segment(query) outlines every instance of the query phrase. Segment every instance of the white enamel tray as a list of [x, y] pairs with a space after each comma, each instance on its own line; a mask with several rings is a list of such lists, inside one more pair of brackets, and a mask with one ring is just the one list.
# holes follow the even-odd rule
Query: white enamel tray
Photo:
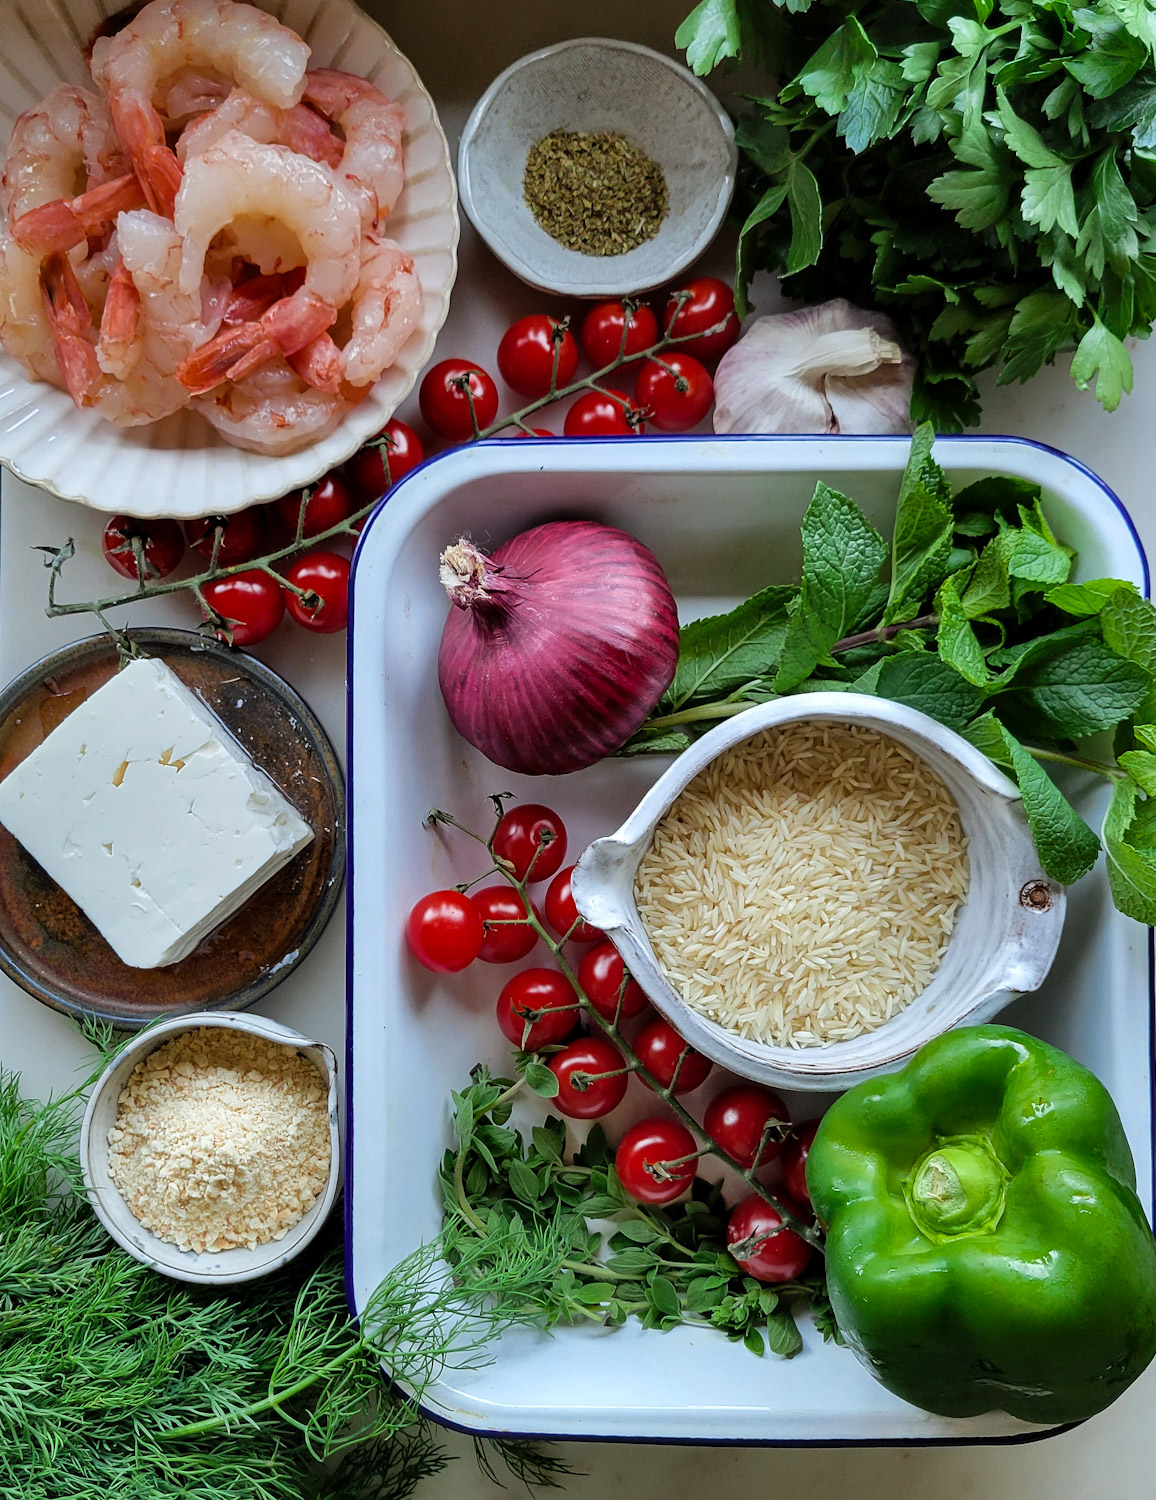
[[[436, 651], [448, 604], [437, 582], [437, 554], [463, 531], [486, 547], [547, 518], [586, 517], [622, 526], [650, 545], [667, 571], [685, 619], [727, 607], [767, 583], [796, 580], [801, 559], [799, 520], [818, 478], [833, 481], [889, 533], [906, 440], [802, 437], [510, 442], [454, 451], [410, 474], [366, 528], [356, 555], [350, 637], [350, 802], [352, 817], [348, 1046], [347, 1249], [352, 1304], [357, 1311], [385, 1272], [440, 1227], [436, 1166], [450, 1139], [449, 1096], [479, 1060], [508, 1071], [511, 1054], [494, 1022], [495, 996], [511, 969], [482, 965], [445, 979], [420, 969], [407, 957], [401, 930], [416, 897], [480, 873], [470, 841], [421, 826], [431, 805], [450, 810], [469, 826], [488, 828], [486, 794], [507, 789], [558, 808], [569, 828], [572, 858], [589, 840], [615, 829], [670, 759], [611, 761], [565, 778], [522, 778], [493, 767], [450, 728], [436, 684]], [[1016, 1442], [1049, 1434], [1000, 1414], [955, 1421], [926, 1414], [886, 1393], [847, 1350], [825, 1344], [808, 1325], [805, 1351], [793, 1361], [760, 1358], [708, 1330], [644, 1331], [630, 1324], [618, 1330], [561, 1328], [549, 1336], [520, 1331], [494, 1345], [492, 1364], [470, 1372], [446, 1370], [423, 1402], [436, 1420], [477, 1433], [760, 1444]], [[1114, 912], [1102, 866], [1070, 891], [1065, 935], [1051, 977], [1037, 995], [1017, 1001], [999, 1018], [1050, 1039], [1090, 1066], [1111, 1089], [1131, 1141], [1142, 1200], [1152, 1214], [1152, 1000], [1149, 931]], [[995, 472], [1041, 481], [1047, 510], [1060, 536], [1079, 550], [1078, 577], [1118, 576], [1148, 588], [1147, 564], [1129, 517], [1091, 472], [1055, 451], [1018, 439], [954, 438], [939, 441], [935, 453], [958, 485]], [[612, 1139], [649, 1106], [634, 1088], [607, 1124]], [[1101, 794], [1077, 778], [1068, 789], [1093, 825], [1104, 810]], [[725, 1082], [718, 1070], [688, 1103], [695, 1113]], [[789, 1096], [795, 1118], [808, 1118], [822, 1099]], [[547, 1112], [539, 1100], [516, 1125]]]
[[[235, 512], [254, 502], [297, 490], [346, 459], [384, 424], [416, 384], [447, 314], [459, 236], [456, 186], [447, 142], [432, 100], [413, 67], [382, 28], [350, 0], [254, 0], [262, 8], [299, 33], [312, 48], [310, 67], [336, 67], [365, 77], [406, 108], [405, 188], [387, 223], [387, 233], [412, 256], [423, 294], [422, 317], [393, 365], [329, 435], [290, 455], [270, 456], [244, 451], [230, 444], [190, 407], [159, 423], [121, 429], [91, 411], [78, 411], [66, 393], [31, 377], [0, 348], [0, 461], [31, 483], [104, 511], [182, 519]], [[0, 152], [5, 146], [16, 118], [63, 81], [93, 88], [82, 51], [97, 27], [125, 4], [117, 0], [0, 0]]]

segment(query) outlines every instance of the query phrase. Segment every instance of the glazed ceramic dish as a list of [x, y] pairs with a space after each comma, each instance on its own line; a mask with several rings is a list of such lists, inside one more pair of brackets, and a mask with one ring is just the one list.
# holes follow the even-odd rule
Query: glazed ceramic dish
[[[182, 961], [160, 968], [136, 970], [121, 961], [78, 907], [4, 828], [0, 828], [0, 969], [36, 998], [73, 1016], [101, 1019], [125, 1030], [147, 1025], [163, 1015], [205, 1008], [239, 1010], [255, 1003], [282, 982], [310, 953], [335, 908], [345, 875], [344, 792], [341, 768], [321, 724], [295, 692], [260, 661], [191, 632], [156, 628], [131, 632], [142, 651], [160, 658], [207, 704], [251, 758], [272, 779], [313, 831], [315, 838]], [[110, 636], [102, 635], [69, 646], [27, 669], [0, 694], [0, 780], [27, 756], [67, 714], [115, 673], [118, 655]]]
[[[89, 411], [79, 411], [65, 392], [33, 379], [0, 349], [0, 460], [25, 480], [103, 511], [183, 519], [234, 512], [254, 502], [297, 490], [344, 460], [380, 429], [412, 388], [428, 360], [445, 317], [455, 274], [459, 227], [450, 152], [433, 103], [412, 66], [384, 31], [349, 0], [257, 0], [260, 6], [297, 31], [312, 47], [311, 67], [336, 67], [365, 77], [407, 109], [405, 189], [387, 223], [387, 233], [412, 256], [423, 293], [422, 317], [394, 364], [328, 436], [295, 453], [274, 457], [244, 451], [227, 443], [200, 415], [188, 408], [163, 421], [138, 428], [120, 428]], [[51, 5], [29, 7], [16, 0], [0, 0], [0, 146], [5, 145], [15, 119], [62, 81], [92, 87], [83, 52], [100, 22], [124, 7], [120, 0], [57, 0]]]
[[[702, 254], [720, 229], [734, 189], [737, 153], [730, 117], [706, 87], [686, 69], [661, 54], [635, 44], [599, 38], [574, 39], [525, 56], [499, 76], [476, 104], [461, 137], [458, 166], [463, 208], [492, 251], [512, 271], [534, 288], [576, 297], [618, 296], [642, 292], [672, 280]], [[591, 256], [566, 248], [537, 225], [523, 198], [523, 178], [528, 152], [536, 141], [555, 130], [621, 133], [662, 168], [668, 187], [670, 210], [654, 236], [633, 250], [614, 256]]]
[[[351, 847], [347, 1189], [349, 1286], [358, 1310], [384, 1275], [442, 1223], [436, 1170], [450, 1139], [448, 1099], [480, 1061], [507, 1075], [511, 1053], [493, 1019], [504, 971], [483, 963], [444, 978], [423, 970], [407, 956], [399, 918], [421, 894], [481, 875], [477, 845], [450, 830], [422, 826], [431, 805], [484, 832], [492, 825], [487, 793], [505, 791], [555, 807], [566, 822], [573, 854], [617, 829], [671, 765], [670, 758], [609, 760], [570, 777], [526, 778], [498, 769], [462, 741], [450, 725], [436, 685], [436, 652], [448, 605], [437, 575], [438, 552], [465, 530], [489, 547], [543, 520], [578, 516], [622, 526], [653, 549], [669, 578], [685, 620], [727, 609], [765, 584], [798, 580], [801, 516], [819, 478], [856, 498], [874, 524], [888, 533], [909, 445], [905, 438], [713, 438], [497, 442], [444, 455], [404, 479], [364, 531], [355, 563], [351, 620], [351, 798], [358, 809]], [[512, 1332], [494, 1345], [492, 1362], [474, 1371], [446, 1369], [423, 1399], [436, 1420], [480, 1433], [712, 1443], [975, 1443], [1025, 1440], [1044, 1432], [999, 1414], [953, 1421], [915, 1409], [885, 1391], [855, 1359], [804, 1325], [805, 1350], [794, 1360], [759, 1359], [713, 1332], [686, 1326], [664, 1333], [632, 1325]], [[1000, 1017], [1058, 1045], [1093, 1069], [1110, 1090], [1126, 1126], [1145, 1208], [1152, 1213], [1152, 1025], [1148, 933], [1113, 908], [1102, 866], [1068, 891], [1063, 935], [1050, 974], [1038, 993], [1011, 1002]], [[1124, 512], [1098, 479], [1061, 454], [1014, 439], [950, 438], [937, 442], [936, 455], [957, 487], [994, 472], [1039, 481], [1056, 531], [1078, 551], [1079, 577], [1117, 576], [1148, 588], [1144, 557]], [[1090, 822], [1099, 823], [1107, 797], [1080, 775], [1064, 784]], [[641, 1087], [605, 1123], [611, 1139], [654, 1109]], [[792, 1119], [820, 1115], [830, 1096], [787, 1093]], [[696, 1117], [728, 1080], [718, 1069], [687, 1102]], [[513, 1118], [519, 1129], [541, 1121], [550, 1104], [531, 1100]]]
[[[205, 1286], [231, 1284], [255, 1279], [281, 1268], [316, 1237], [333, 1206], [341, 1181], [336, 1058], [328, 1047], [276, 1022], [262, 1018], [226, 1013], [195, 1017], [178, 1017], [160, 1023], [119, 1051], [90, 1090], [82, 1125], [79, 1150], [85, 1185], [93, 1210], [113, 1239], [138, 1260], [171, 1278]], [[116, 1119], [118, 1099], [135, 1068], [158, 1046], [199, 1026], [238, 1031], [291, 1047], [310, 1060], [326, 1081], [330, 1144], [330, 1170], [325, 1188], [303, 1217], [280, 1238], [254, 1248], [200, 1253], [184, 1251], [149, 1232], [131, 1212], [109, 1174], [108, 1134]]]
[[[1016, 785], [964, 739], [926, 715], [896, 703], [866, 695], [816, 692], [759, 705], [725, 722], [693, 744], [656, 783], [617, 832], [590, 845], [578, 861], [571, 886], [579, 912], [614, 941], [632, 974], [658, 1009], [694, 1047], [734, 1073], [780, 1089], [839, 1090], [902, 1065], [919, 1047], [954, 1026], [989, 1021], [1018, 993], [1035, 990], [1044, 982], [1060, 942], [1066, 899], [1063, 887], [1049, 880], [1039, 862]], [[745, 1038], [692, 1009], [672, 986], [655, 955], [635, 901], [634, 878], [661, 819], [693, 779], [720, 754], [761, 731], [792, 723], [858, 724], [897, 741], [916, 754], [937, 774], [955, 800], [968, 846], [969, 888], [938, 969], [925, 991], [886, 1023], [852, 1040], [805, 1048], [771, 1046]]]

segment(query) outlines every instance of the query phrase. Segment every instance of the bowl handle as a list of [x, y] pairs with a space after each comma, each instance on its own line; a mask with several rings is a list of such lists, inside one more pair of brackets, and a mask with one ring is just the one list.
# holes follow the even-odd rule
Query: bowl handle
[[628, 919], [635, 868], [638, 862], [639, 852], [637, 845], [612, 836], [594, 841], [582, 854], [576, 865], [571, 878], [571, 890], [579, 915], [603, 932], [610, 933], [623, 927]]

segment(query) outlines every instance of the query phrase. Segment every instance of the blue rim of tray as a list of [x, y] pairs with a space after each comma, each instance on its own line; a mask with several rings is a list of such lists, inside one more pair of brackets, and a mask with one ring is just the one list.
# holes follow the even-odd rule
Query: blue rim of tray
[[[419, 1401], [420, 1415], [440, 1426], [475, 1438], [576, 1443], [591, 1442], [677, 1446], [755, 1448], [922, 1448], [980, 1446], [1019, 1446], [1049, 1439], [1083, 1425], [1078, 1421], [1035, 1431], [994, 1436], [863, 1438], [730, 1438], [589, 1433], [579, 1434], [515, 1428], [497, 1430], [454, 1421]], [[353, 1112], [353, 964], [347, 960], [353, 948], [355, 878], [354, 818], [347, 823], [346, 987], [344, 1221], [344, 1262], [347, 1306], [355, 1326], [361, 1323], [352, 1288], [354, 1119]], [[1050, 444], [1017, 436], [997, 434], [947, 434], [950, 443], [1010, 443], [1053, 455], [1087, 477], [1112, 505], [1127, 526], [1141, 564], [1144, 596], [1151, 598], [1151, 575], [1147, 555], [1132, 516], [1115, 492], [1086, 464]], [[365, 522], [355, 551], [351, 573], [347, 661], [347, 804], [355, 807], [354, 710], [353, 680], [357, 559], [366, 537], [385, 510], [385, 498]], [[1149, 1101], [1153, 1143], [1156, 1147], [1156, 930], [1147, 928]], [[709, 436], [711, 442], [797, 442], [801, 439], [826, 442], [837, 440], [822, 434], [745, 434]], [[910, 443], [905, 435], [838, 435], [838, 443]], [[647, 436], [646, 443], [680, 444], [703, 441], [703, 434]], [[1150, 1222], [1156, 1221], [1156, 1154], [1153, 1150], [1147, 1209]], [[556, 450], [566, 438], [525, 438], [519, 440], [519, 448], [535, 445]], [[390, 496], [413, 475], [460, 449], [429, 458], [402, 477]], [[383, 1365], [383, 1379], [390, 1388], [405, 1393]], [[509, 439], [490, 439], [477, 447], [502, 446]], [[570, 439], [588, 448], [596, 439]]]

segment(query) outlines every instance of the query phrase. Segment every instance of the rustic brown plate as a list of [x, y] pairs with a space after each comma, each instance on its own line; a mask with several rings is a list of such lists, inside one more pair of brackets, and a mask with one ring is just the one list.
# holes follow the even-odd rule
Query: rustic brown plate
[[[148, 653], [163, 660], [213, 711], [313, 829], [314, 840], [252, 896], [248, 902], [179, 963], [149, 971], [122, 964], [86, 916], [7, 831], [0, 826], [0, 969], [36, 998], [68, 1014], [105, 1020], [122, 1029], [136, 1029], [163, 1015], [206, 1009], [244, 1010], [266, 995], [299, 965], [316, 942], [336, 906], [345, 872], [344, 785], [340, 765], [322, 726], [302, 699], [263, 663], [205, 637], [173, 628], [132, 630], [131, 639]], [[117, 649], [107, 634], [68, 645], [29, 668], [0, 693], [0, 780], [7, 775], [76, 707], [113, 675], [117, 666]]]

